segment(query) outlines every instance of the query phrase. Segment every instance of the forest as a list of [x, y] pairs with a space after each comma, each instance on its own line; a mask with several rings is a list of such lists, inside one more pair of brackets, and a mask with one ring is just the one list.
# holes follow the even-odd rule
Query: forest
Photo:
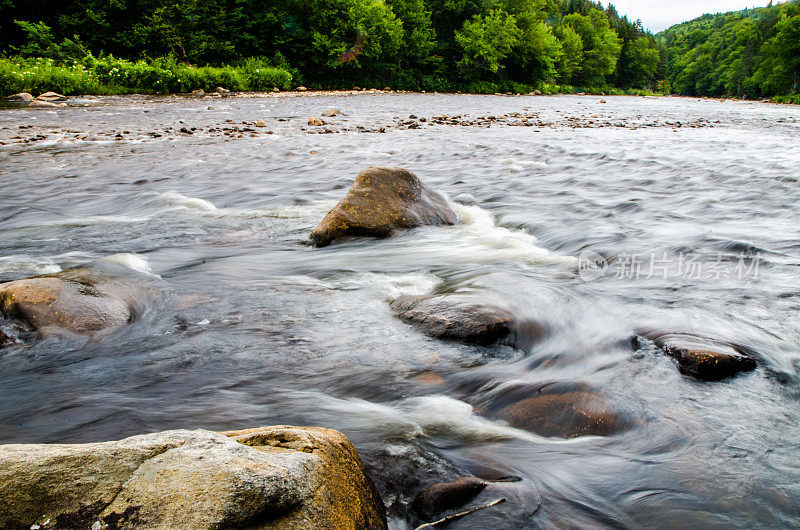
[[769, 96], [786, 96], [778, 99], [800, 103], [800, 27], [800, 2], [794, 1], [765, 7], [715, 15], [708, 15], [672, 27], [657, 36], [666, 48], [668, 59], [668, 77], [673, 92], [685, 95], [702, 96], [728, 96], [754, 98]]
[[0, 87], [5, 92], [56, 88], [68, 93], [179, 92], [224, 86], [232, 90], [264, 90], [304, 85], [314, 88], [389, 87], [393, 89], [488, 93], [510, 91], [635, 93], [643, 90], [686, 95], [756, 97], [796, 94], [800, 73], [800, 1], [726, 14], [704, 16], [654, 35], [610, 6], [587, 0], [266, 0], [80, 0], [69, 2], [2, 0], [0, 7]]

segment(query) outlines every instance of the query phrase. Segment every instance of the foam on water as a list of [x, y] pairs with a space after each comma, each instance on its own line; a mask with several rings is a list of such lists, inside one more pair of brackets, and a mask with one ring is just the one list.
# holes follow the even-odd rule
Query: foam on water
[[192, 197], [188, 197], [172, 190], [171, 192], [160, 193], [159, 198], [171, 206], [193, 210], [210, 211], [216, 211], [217, 209], [215, 205], [204, 199]]
[[101, 262], [119, 264], [135, 271], [149, 275], [156, 276], [146, 258], [132, 253], [119, 253], [100, 258], [97, 261]]
[[12, 272], [30, 276], [28, 275], [50, 274], [59, 272], [63, 269], [51, 259], [46, 257], [41, 257], [25, 255], [12, 255], [0, 257], [0, 273]]
[[436, 276], [428, 272], [409, 273], [405, 274], [377, 273], [369, 272], [365, 273], [358, 273], [351, 278], [342, 282], [345, 289], [351, 283], [356, 289], [365, 287], [375, 291], [384, 298], [391, 299], [404, 295], [419, 295], [429, 293], [442, 280]]
[[539, 246], [536, 237], [524, 231], [506, 228], [498, 225], [493, 214], [477, 206], [455, 203], [454, 208], [462, 221], [457, 227], [470, 245], [477, 247], [485, 252], [489, 251], [489, 258], [501, 260], [519, 260], [531, 262], [563, 264], [573, 266], [577, 265], [578, 259], [572, 256], [567, 256], [558, 254]]

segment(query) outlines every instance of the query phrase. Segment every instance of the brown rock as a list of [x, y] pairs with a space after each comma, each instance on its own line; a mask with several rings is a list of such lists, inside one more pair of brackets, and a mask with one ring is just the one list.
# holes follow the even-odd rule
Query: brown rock
[[307, 91], [307, 88], [303, 86], [299, 86], [295, 89], [298, 91], [303, 92]]
[[206, 92], [202, 89], [196, 89], [191, 92], [192, 95], [204, 95], [205, 93]]
[[4, 500], [0, 518], [1, 528], [29, 528], [36, 523], [42, 528], [89, 528], [99, 523], [102, 528], [177, 528], [208, 529], [242, 527], [257, 529], [330, 528], [386, 528], [385, 510], [351, 443], [340, 432], [327, 429], [279, 426], [220, 433], [202, 430], [177, 430], [137, 436], [114, 442], [83, 444], [36, 444], [0, 446], [0, 498]]
[[230, 90], [220, 86], [219, 86], [215, 88], [215, 92], [222, 95], [228, 95], [230, 94]]
[[66, 101], [67, 97], [63, 95], [50, 91], [48, 91], [36, 97], [35, 99], [41, 101], [55, 102], [58, 101]]
[[632, 423], [627, 417], [612, 409], [602, 395], [587, 385], [581, 384], [549, 384], [536, 387], [527, 386], [504, 390], [502, 394], [493, 398], [490, 404], [483, 408], [478, 408], [479, 413], [507, 421], [511, 426], [530, 431], [545, 437], [573, 438], [583, 436], [608, 436], [627, 430]]
[[321, 116], [324, 117], [334, 117], [342, 114], [343, 113], [339, 110], [334, 108], [330, 108], [322, 112]]
[[86, 266], [78, 267], [57, 273], [9, 282], [0, 284], [0, 310], [4, 317], [18, 322], [26, 327], [46, 333], [56, 327], [81, 334], [88, 334], [109, 328], [125, 325], [133, 319], [136, 308], [149, 288], [143, 275], [121, 265], [96, 262]]
[[387, 237], [398, 229], [407, 229], [428, 225], [452, 225], [458, 223], [458, 217], [444, 197], [427, 187], [411, 172], [401, 168], [371, 167], [360, 172], [356, 177], [348, 193], [325, 217], [310, 235], [312, 241], [318, 246], [326, 246], [336, 239], [347, 236]]
[[323, 126], [327, 123], [321, 119], [313, 116], [308, 118], [307, 124], [310, 126]]
[[641, 334], [651, 340], [662, 350], [677, 361], [680, 371], [685, 374], [704, 380], [720, 380], [743, 371], [750, 371], [756, 369], [756, 361], [749, 355], [742, 352], [739, 347], [726, 342], [684, 333], [668, 333], [646, 332]]
[[20, 101], [27, 102], [32, 101], [35, 99], [32, 94], [23, 92], [23, 93], [14, 94], [7, 97], [7, 101]]
[[442, 513], [462, 506], [473, 499], [486, 488], [487, 483], [475, 477], [461, 477], [451, 482], [435, 484], [419, 492], [411, 503], [410, 509], [423, 520], [430, 520]]
[[258, 127], [266, 127], [266, 123], [262, 120], [258, 120], [255, 122], [255, 126]]

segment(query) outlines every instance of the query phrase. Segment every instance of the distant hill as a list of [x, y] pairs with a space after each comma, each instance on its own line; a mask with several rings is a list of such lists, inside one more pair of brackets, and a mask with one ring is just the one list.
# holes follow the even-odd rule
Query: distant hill
[[671, 27], [657, 34], [656, 38], [665, 46], [667, 58], [667, 76], [673, 91], [684, 95], [756, 97], [798, 93], [800, 89], [800, 0], [794, 0], [781, 4], [720, 14], [709, 14]]

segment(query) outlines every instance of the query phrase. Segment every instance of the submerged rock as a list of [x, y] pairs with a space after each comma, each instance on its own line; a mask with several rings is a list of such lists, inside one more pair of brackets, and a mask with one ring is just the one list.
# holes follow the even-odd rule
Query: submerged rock
[[487, 301], [486, 295], [470, 294], [444, 294], [440, 295], [401, 296], [389, 305], [397, 312], [397, 317], [413, 325], [427, 335], [436, 338], [487, 346], [500, 343], [526, 350], [541, 339], [547, 332], [545, 325], [529, 320], [519, 320], [510, 308], [496, 301]]
[[486, 482], [474, 477], [462, 477], [450, 482], [435, 484], [419, 492], [415, 497], [410, 506], [411, 510], [423, 520], [429, 520], [446, 511], [461, 507], [476, 497], [487, 486]]
[[5, 318], [12, 320], [30, 329], [46, 333], [54, 328], [65, 329], [75, 333], [88, 334], [105, 329], [124, 325], [133, 320], [139, 305], [148, 292], [151, 278], [125, 266], [102, 260], [56, 273], [18, 280], [0, 284], [0, 311]]
[[68, 99], [66, 96], [50, 91], [38, 95], [35, 99], [41, 101], [55, 102], [56, 101], [65, 101]]
[[444, 197], [426, 186], [411, 172], [402, 168], [370, 167], [360, 172], [356, 177], [348, 193], [325, 217], [310, 235], [312, 241], [318, 246], [326, 246], [336, 239], [347, 236], [387, 237], [398, 229], [407, 229], [428, 225], [452, 225], [458, 223], [458, 217]]
[[221, 95], [228, 95], [230, 94], [230, 90], [220, 86], [219, 86], [215, 88], [215, 92]]
[[536, 386], [525, 386], [503, 391], [499, 396], [494, 397], [486, 407], [478, 409], [478, 413], [507, 421], [509, 425], [547, 437], [573, 438], [583, 436], [607, 436], [616, 434], [629, 429], [632, 423], [627, 416], [613, 409], [599, 392], [584, 384], [561, 383]]
[[30, 102], [28, 106], [30, 108], [60, 108], [66, 105], [62, 103], [56, 103], [48, 101], [39, 100], [35, 100]]
[[321, 119], [316, 117], [310, 116], [307, 121], [308, 126], [322, 126], [326, 124], [326, 122], [325, 121]]
[[32, 101], [35, 99], [32, 94], [23, 92], [24, 93], [19, 93], [8, 96], [7, 99], [9, 101], [15, 101], [20, 102], [18, 101], [27, 102]]
[[0, 517], [1, 528], [29, 528], [36, 523], [41, 528], [178, 528], [207, 529], [242, 527], [257, 529], [324, 528], [386, 528], [385, 509], [352, 444], [342, 433], [330, 429], [278, 426], [219, 433], [203, 430], [177, 430], [137, 436], [113, 442], [82, 444], [25, 444], [0, 446], [0, 498], [4, 499]]
[[756, 361], [749, 355], [742, 352], [738, 347], [726, 342], [684, 333], [660, 333], [651, 331], [642, 334], [668, 355], [674, 358], [677, 362], [681, 372], [703, 380], [720, 380], [743, 371], [750, 371], [756, 369]]

